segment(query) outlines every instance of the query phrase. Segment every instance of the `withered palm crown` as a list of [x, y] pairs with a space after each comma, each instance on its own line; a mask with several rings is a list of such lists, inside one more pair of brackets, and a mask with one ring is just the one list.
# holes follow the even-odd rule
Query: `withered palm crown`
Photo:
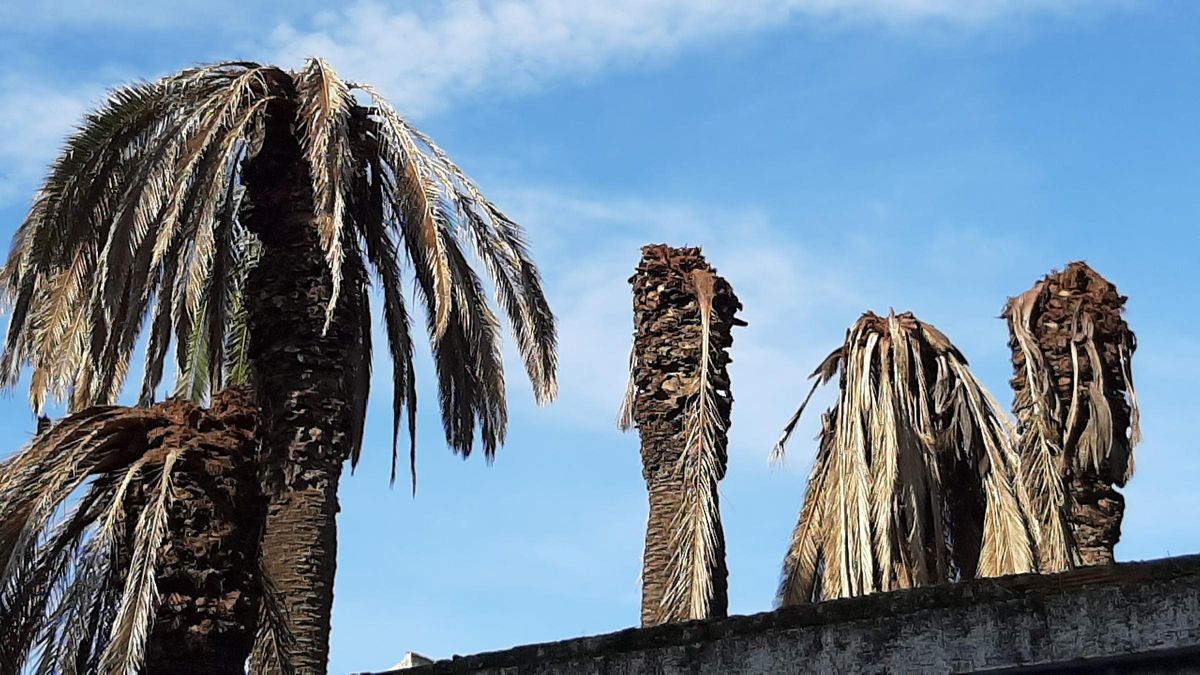
[[72, 410], [113, 401], [123, 386], [133, 350], [144, 328], [148, 333], [141, 401], [153, 401], [173, 341], [177, 393], [197, 399], [247, 378], [248, 327], [243, 298], [248, 270], [254, 265], [260, 245], [240, 221], [243, 163], [261, 150], [268, 106], [294, 106], [300, 143], [308, 165], [319, 240], [332, 277], [327, 323], [341, 294], [347, 260], [373, 271], [383, 298], [383, 316], [394, 373], [394, 430], [406, 408], [410, 432], [415, 424], [413, 345], [402, 277], [406, 263], [416, 278], [416, 294], [425, 307], [440, 381], [443, 418], [448, 442], [458, 451], [469, 454], [478, 420], [485, 452], [492, 454], [506, 432], [500, 328], [465, 251], [472, 250], [491, 276], [499, 304], [508, 317], [539, 403], [556, 396], [555, 325], [520, 227], [497, 208], [433, 141], [406, 121], [371, 86], [344, 81], [321, 59], [310, 59], [298, 73], [249, 62], [229, 62], [190, 69], [162, 79], [121, 88], [85, 120], [54, 164], [17, 233], [0, 281], [0, 291], [11, 304], [11, 321], [0, 364], [2, 384], [14, 385], [25, 366], [32, 370], [30, 401], [37, 412], [51, 399], [68, 400]]
[[840, 374], [838, 402], [823, 416], [819, 447], [784, 565], [778, 602], [791, 605], [969, 578], [1034, 571], [1032, 543], [1009, 425], [1002, 409], [969, 370], [966, 359], [939, 330], [907, 313], [883, 317], [867, 312], [849, 330], [845, 341], [813, 372], [814, 386], [787, 426], [773, 453], [778, 458], [816, 388]]

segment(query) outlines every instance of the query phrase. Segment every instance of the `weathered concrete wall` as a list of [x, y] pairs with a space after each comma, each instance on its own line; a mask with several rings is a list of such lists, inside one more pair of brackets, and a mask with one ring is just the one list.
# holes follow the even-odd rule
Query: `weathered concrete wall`
[[452, 659], [402, 672], [406, 675], [537, 675], [564, 673], [584, 675], [691, 675], [699, 673], [767, 674], [805, 672], [874, 673], [1023, 672], [1172, 673], [1200, 672], [1200, 555], [1079, 570], [1057, 575], [1026, 575], [875, 595], [725, 619], [639, 629]]

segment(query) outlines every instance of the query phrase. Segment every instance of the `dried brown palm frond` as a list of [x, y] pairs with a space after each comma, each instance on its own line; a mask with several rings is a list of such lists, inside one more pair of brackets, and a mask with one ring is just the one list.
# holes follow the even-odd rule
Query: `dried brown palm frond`
[[713, 308], [716, 280], [711, 271], [702, 268], [691, 271], [691, 280], [701, 318], [700, 362], [697, 370], [695, 392], [686, 412], [685, 443], [680, 457], [681, 503], [671, 528], [671, 556], [667, 571], [667, 586], [661, 602], [661, 622], [709, 617], [714, 595], [714, 571], [721, 562], [716, 559], [724, 553], [717, 496], [718, 483], [725, 473], [726, 453], [724, 447], [729, 424], [728, 405], [722, 406], [717, 384], [720, 379], [713, 353]]
[[[130, 673], [159, 668], [182, 649], [188, 627], [205, 621], [214, 652], [241, 648], [244, 661], [253, 643], [256, 606], [267, 594], [244, 595], [262, 581], [253, 569], [266, 504], [258, 495], [253, 409], [244, 393], [231, 390], [217, 397], [210, 412], [179, 400], [146, 408], [92, 407], [73, 415], [39, 434], [28, 447], [2, 464], [0, 488], [0, 668], [5, 672], [85, 673], [96, 672]], [[213, 578], [222, 582], [223, 603], [207, 602]], [[215, 508], [235, 508], [236, 524]], [[169, 598], [159, 597], [160, 587], [172, 590]]]
[[114, 91], [68, 141], [14, 237], [11, 253], [0, 275], [0, 293], [11, 306], [10, 326], [0, 362], [0, 381], [12, 386], [26, 366], [32, 371], [30, 402], [39, 413], [49, 400], [69, 400], [72, 411], [112, 402], [122, 387], [133, 350], [145, 325], [149, 331], [142, 402], [154, 401], [173, 342], [178, 393], [199, 401], [225, 386], [247, 381], [247, 323], [242, 299], [247, 271], [256, 263], [259, 243], [243, 224], [243, 169], [264, 145], [268, 110], [294, 110], [296, 135], [308, 166], [316, 229], [332, 281], [328, 321], [352, 269], [372, 269], [383, 298], [383, 315], [394, 374], [394, 428], [407, 409], [411, 436], [416, 399], [411, 329], [402, 280], [410, 267], [430, 321], [447, 440], [458, 452], [470, 453], [477, 427], [489, 457], [506, 435], [500, 332], [477, 275], [463, 252], [471, 248], [494, 282], [498, 304], [508, 318], [539, 403], [556, 397], [556, 327], [520, 227], [497, 208], [436, 144], [406, 121], [371, 87], [344, 81], [322, 59], [311, 59], [296, 73], [257, 63], [232, 62], [200, 67]]
[[[1009, 425], [997, 403], [971, 373], [964, 357], [939, 330], [907, 313], [883, 317], [867, 312], [848, 330], [846, 341], [813, 372], [814, 389], [840, 373], [838, 402], [823, 416], [819, 447], [784, 567], [778, 602], [790, 605], [970, 578], [1033, 571], [1032, 538], [1024, 508], [1016, 454], [1011, 446]], [[811, 395], [811, 391], [772, 453], [779, 457]]]
[[1134, 472], [1133, 450], [1140, 438], [1138, 405], [1131, 372], [1131, 359], [1137, 340], [1122, 317], [1126, 300], [1112, 284], [1082, 262], [1073, 262], [1060, 272], [1052, 272], [1026, 292], [1009, 300], [1003, 313], [1009, 328], [1013, 365], [1014, 412], [1017, 416], [1022, 473], [1039, 527], [1038, 550], [1042, 571], [1063, 571], [1076, 565], [1112, 562], [1113, 547], [1119, 537], [1124, 498], [1112, 486], [1123, 486]]
[[728, 282], [716, 275], [697, 248], [676, 248], [658, 245], [644, 247], [642, 259], [633, 278], [635, 333], [630, 366], [630, 381], [621, 413], [621, 428], [636, 424], [642, 441], [643, 471], [650, 497], [643, 575], [642, 623], [648, 625], [725, 615], [727, 602], [724, 545], [717, 489], [726, 469], [726, 446], [732, 401], [728, 371], [733, 325], [744, 325], [735, 316], [741, 306]]

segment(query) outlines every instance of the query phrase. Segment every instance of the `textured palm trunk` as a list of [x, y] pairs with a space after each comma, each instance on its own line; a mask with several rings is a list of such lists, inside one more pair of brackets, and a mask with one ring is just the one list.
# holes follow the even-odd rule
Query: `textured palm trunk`
[[326, 309], [333, 287], [316, 231], [309, 170], [293, 131], [294, 109], [289, 101], [277, 101], [268, 109], [263, 150], [243, 167], [247, 191], [242, 221], [264, 244], [261, 259], [248, 278], [247, 307], [251, 322], [250, 357], [253, 367], [253, 382], [263, 414], [262, 438], [267, 456], [267, 490], [271, 497], [263, 543], [266, 570], [283, 601], [287, 623], [296, 646], [291, 659], [298, 674], [326, 672], [336, 558], [337, 489], [343, 465], [349, 456], [354, 433], [353, 380], [363, 349], [360, 325], [362, 272], [347, 265], [341, 297], [332, 324], [325, 330]]
[[669, 460], [657, 461], [663, 453], [648, 449], [644, 439], [642, 443], [643, 473], [647, 486], [649, 501], [649, 511], [645, 539], [642, 575], [641, 623], [644, 627], [664, 623], [660, 618], [662, 601], [667, 587], [667, 570], [670, 560], [670, 541], [671, 527], [680, 507], [681, 483]]
[[241, 675], [254, 643], [261, 592], [258, 570], [259, 550], [266, 504], [262, 496], [257, 458], [256, 409], [251, 396], [241, 390], [218, 393], [207, 412], [181, 400], [159, 404], [172, 420], [172, 424], [151, 432], [147, 438], [149, 450], [187, 448], [173, 470], [173, 495], [168, 514], [168, 541], [160, 556], [156, 579], [160, 602], [147, 644], [145, 672], [190, 675]]
[[1011, 300], [1005, 309], [1013, 355], [1014, 412], [1020, 423], [1023, 472], [1041, 521], [1042, 539], [1039, 552], [1044, 573], [1076, 566], [1113, 563], [1124, 511], [1124, 498], [1115, 488], [1124, 485], [1133, 472], [1133, 449], [1138, 437], [1136, 402], [1129, 361], [1136, 346], [1135, 337], [1122, 317], [1125, 301], [1114, 286], [1082, 262], [1072, 263], [1060, 272], [1052, 273], [1024, 294]]
[[[635, 335], [631, 380], [632, 419], [640, 434], [643, 474], [649, 494], [649, 513], [643, 562], [641, 618], [644, 627], [679, 620], [724, 616], [727, 611], [727, 577], [723, 534], [718, 516], [715, 523], [716, 556], [709, 572], [712, 581], [707, 616], [693, 616], [674, 599], [663, 600], [671, 584], [671, 562], [684, 557], [672, 542], [685, 498], [680, 460], [687, 443], [687, 415], [696, 398], [702, 357], [702, 317], [692, 272], [713, 273], [698, 248], [673, 248], [663, 245], [643, 247], [643, 257], [631, 282], [633, 286]], [[728, 283], [717, 276], [712, 300], [710, 357], [717, 402], [718, 432], [714, 446], [718, 480], [725, 474], [727, 437], [731, 401], [727, 369], [734, 325], [741, 324], [734, 315], [741, 306]], [[713, 504], [717, 502], [715, 479], [708, 486]]]

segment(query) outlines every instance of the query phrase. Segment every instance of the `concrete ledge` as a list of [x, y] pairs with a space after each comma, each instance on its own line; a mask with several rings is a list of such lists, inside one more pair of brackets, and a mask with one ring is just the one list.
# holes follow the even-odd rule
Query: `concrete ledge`
[[595, 675], [828, 672], [862, 673], [1043, 672], [1200, 673], [1200, 555], [1070, 571], [1055, 575], [1023, 575], [880, 594], [743, 616], [619, 632], [450, 659], [402, 671], [406, 675], [543, 675], [553, 673]]

